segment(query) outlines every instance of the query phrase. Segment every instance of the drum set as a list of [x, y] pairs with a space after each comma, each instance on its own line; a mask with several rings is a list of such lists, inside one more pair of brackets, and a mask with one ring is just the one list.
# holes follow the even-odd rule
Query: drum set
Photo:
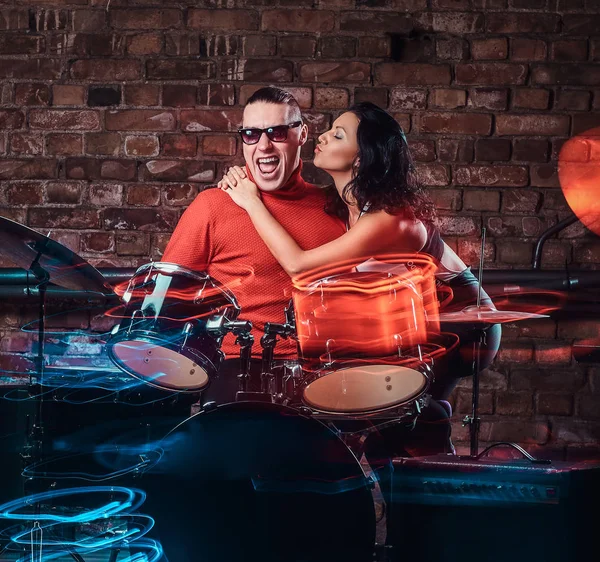
[[[431, 400], [429, 390], [441, 364], [459, 343], [457, 335], [440, 332], [440, 299], [435, 287], [434, 264], [424, 257], [394, 271], [349, 271], [305, 277], [296, 283], [282, 323], [268, 322], [258, 329], [242, 316], [243, 310], [233, 292], [206, 273], [165, 262], [150, 262], [138, 268], [122, 290], [115, 288], [121, 303], [106, 313], [115, 323], [105, 342], [106, 356], [121, 376], [167, 397], [184, 395], [198, 399], [197, 414], [187, 416], [150, 445], [160, 454], [139, 453], [142, 462], [126, 475], [148, 494], [147, 504], [169, 560], [185, 562], [201, 551], [207, 560], [277, 560], [285, 554], [287, 560], [370, 560], [375, 544], [375, 512], [371, 493], [375, 480], [360, 462], [362, 452], [351, 447], [341, 427], [344, 421], [360, 422], [361, 433], [373, 432], [384, 425], [413, 423]], [[30, 274], [39, 299], [38, 366], [32, 380], [38, 413], [32, 430], [35, 439], [43, 440], [42, 414], [43, 388], [53, 367], [45, 364], [44, 343], [45, 298], [50, 283], [75, 291], [110, 296], [116, 291], [93, 266], [54, 240], [0, 216], [0, 231], [5, 242], [0, 251]], [[207, 391], [224, 377], [222, 342], [229, 335], [240, 348], [235, 392], [222, 402], [202, 401]], [[274, 359], [277, 343], [283, 339], [296, 341], [297, 357], [282, 361]], [[261, 353], [252, 353], [257, 334], [260, 338]]]

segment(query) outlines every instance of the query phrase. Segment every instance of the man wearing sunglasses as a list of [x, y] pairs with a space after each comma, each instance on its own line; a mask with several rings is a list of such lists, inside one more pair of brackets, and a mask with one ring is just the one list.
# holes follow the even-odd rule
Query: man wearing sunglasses
[[[241, 307], [240, 319], [252, 321], [254, 327], [253, 368], [253, 383], [259, 382], [261, 349], [259, 342], [266, 322], [284, 322], [284, 311], [290, 300], [292, 285], [290, 278], [280, 266], [258, 235], [247, 213], [235, 204], [228, 195], [219, 189], [207, 189], [200, 193], [182, 216], [170, 240], [162, 261], [177, 263], [189, 269], [204, 271], [221, 283], [227, 285], [236, 297]], [[266, 87], [257, 91], [249, 98], [243, 113], [243, 121], [238, 132], [241, 137], [246, 174], [257, 184], [266, 207], [303, 248], [312, 249], [341, 236], [345, 231], [342, 221], [324, 212], [325, 196], [322, 190], [305, 182], [301, 176], [302, 163], [300, 152], [308, 137], [308, 127], [303, 123], [299, 105], [290, 93], [275, 87]], [[221, 345], [227, 359], [220, 370], [219, 380], [204, 392], [201, 401], [234, 401], [237, 388], [236, 376], [240, 369], [239, 350], [233, 335], [227, 335]], [[275, 351], [275, 359], [294, 359], [297, 355], [296, 346], [291, 340], [278, 341]]]

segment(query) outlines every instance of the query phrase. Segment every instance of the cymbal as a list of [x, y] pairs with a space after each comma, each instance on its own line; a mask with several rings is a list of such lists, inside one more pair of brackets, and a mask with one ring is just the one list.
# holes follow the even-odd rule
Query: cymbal
[[503, 323], [525, 320], [550, 317], [547, 315], [517, 311], [499, 310], [486, 306], [468, 306], [461, 310], [454, 312], [440, 313], [432, 318], [441, 322], [458, 323], [484, 323], [488, 324]]
[[111, 286], [98, 270], [82, 258], [63, 245], [36, 231], [4, 217], [0, 217], [0, 238], [3, 242], [0, 246], [0, 253], [7, 257], [18, 266], [30, 272], [37, 267], [47, 273], [50, 282], [68, 289], [95, 292], [105, 295], [112, 295], [113, 291]]

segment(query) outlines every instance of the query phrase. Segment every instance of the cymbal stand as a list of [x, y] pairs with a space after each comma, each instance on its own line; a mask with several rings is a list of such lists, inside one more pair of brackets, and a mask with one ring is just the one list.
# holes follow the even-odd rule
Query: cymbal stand
[[[470, 437], [470, 458], [476, 458], [478, 453], [478, 438], [480, 426], [480, 419], [478, 415], [479, 397], [479, 378], [481, 349], [486, 341], [486, 333], [484, 329], [481, 329], [478, 341], [473, 344], [473, 357], [472, 370], [473, 374], [472, 385], [472, 409], [471, 414], [464, 417], [462, 425], [469, 425]], [[480, 256], [478, 278], [477, 307], [479, 309], [481, 305], [481, 298], [484, 254], [486, 229], [484, 226], [482, 230]]]

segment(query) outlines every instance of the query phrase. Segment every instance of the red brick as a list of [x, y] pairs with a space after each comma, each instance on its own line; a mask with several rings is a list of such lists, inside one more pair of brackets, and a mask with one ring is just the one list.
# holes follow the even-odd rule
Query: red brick
[[29, 223], [32, 227], [55, 228], [84, 229], [89, 228], [98, 228], [99, 224], [99, 211], [78, 207], [73, 209], [67, 208], [33, 208], [29, 210]]
[[543, 248], [541, 264], [543, 268], [557, 268], [555, 267], [563, 268], [567, 264], [572, 262], [572, 249], [571, 244], [556, 240], [547, 240]]
[[[480, 241], [459, 239], [458, 244], [458, 254], [465, 263], [470, 264], [478, 263], [480, 255], [481, 244]], [[490, 263], [494, 260], [495, 252], [495, 244], [486, 241], [484, 249], [484, 263]]]
[[275, 55], [277, 42], [276, 41], [276, 36], [262, 35], [247, 35], [241, 38], [241, 44], [242, 54], [245, 56], [270, 56]]
[[358, 56], [368, 58], [387, 58], [390, 54], [390, 41], [389, 37], [376, 37], [367, 36], [358, 38]]
[[86, 143], [86, 153], [93, 155], [109, 155], [114, 156], [119, 155], [121, 143], [121, 136], [115, 133], [95, 133], [85, 135]]
[[151, 79], [180, 80], [203, 80], [213, 77], [215, 73], [214, 63], [212, 62], [193, 60], [149, 60], [147, 63], [147, 77]]
[[4, 9], [0, 9], [0, 30], [27, 30], [29, 27], [29, 14], [27, 8], [19, 9], [8, 8]]
[[558, 179], [557, 169], [555, 164], [544, 164], [540, 165], [533, 165], [530, 170], [531, 174], [531, 185], [534, 187], [542, 187], [546, 188], [551, 187], [560, 187], [559, 177]]
[[16, 84], [15, 101], [16, 105], [36, 106], [40, 105], [45, 106], [49, 105], [50, 95], [50, 91], [47, 85], [38, 83], [22, 84]]
[[574, 260], [578, 263], [598, 264], [600, 261], [600, 243], [593, 241], [587, 242], [583, 241], [579, 241], [575, 243], [574, 252]]
[[223, 60], [221, 67], [221, 75], [228, 80], [241, 80], [261, 82], [265, 81], [274, 82], [288, 82], [292, 81], [293, 73], [293, 64], [289, 61], [266, 59], [250, 59], [240, 60], [236, 59], [234, 60]]
[[404, 63], [380, 63], [375, 66], [375, 78], [376, 82], [384, 85], [393, 85], [418, 86], [449, 85], [451, 81], [450, 67], [447, 65], [443, 65]]
[[473, 39], [471, 43], [471, 52], [473, 60], [502, 60], [507, 58], [508, 52], [508, 42], [506, 38]]
[[557, 340], [545, 343], [541, 342], [536, 342], [535, 349], [535, 361], [541, 364], [545, 363], [554, 364], [570, 364], [572, 359], [571, 344]]
[[528, 13], [490, 13], [486, 15], [486, 31], [490, 33], [506, 33], [510, 34], [517, 33], [551, 33], [559, 31], [560, 21], [560, 16], [556, 14]]
[[484, 15], [480, 13], [470, 13], [466, 12], [458, 13], [436, 12], [422, 12], [416, 19], [422, 28], [426, 31], [437, 33], [447, 33], [453, 35], [461, 35], [473, 33], [480, 33], [484, 31]]
[[146, 55], [159, 54], [162, 50], [163, 40], [161, 35], [156, 33], [142, 33], [144, 34], [139, 34], [127, 36], [126, 41], [126, 50], [129, 55]]
[[72, 29], [77, 32], [82, 32], [91, 31], [96, 32], [106, 27], [106, 10], [72, 10], [70, 15], [71, 25]]
[[[540, 220], [534, 217], [512, 216], [505, 216], [501, 217], [488, 217], [487, 221], [487, 225], [490, 235], [497, 237], [513, 237], [534, 236], [541, 233]], [[552, 225], [550, 224], [544, 224], [544, 229]]]
[[381, 35], [387, 32], [389, 33], [408, 34], [413, 28], [415, 23], [409, 15], [396, 12], [380, 12], [363, 10], [363, 11], [342, 12], [340, 16], [340, 30], [344, 32], [347, 31], [368, 32], [372, 35]]
[[81, 202], [82, 188], [81, 184], [70, 182], [52, 182], [54, 183], [49, 183], [46, 189], [48, 203], [55, 204], [78, 204]]
[[177, 211], [168, 209], [147, 209], [139, 208], [135, 209], [119, 208], [108, 208], [103, 211], [103, 225], [106, 230], [126, 230], [149, 231], [171, 231], [175, 228], [179, 214]]
[[39, 155], [43, 153], [43, 138], [40, 134], [18, 133], [14, 133], [10, 135], [10, 141], [11, 153], [18, 155]]
[[92, 233], [86, 233], [82, 234], [81, 241], [82, 251], [85, 253], [93, 253], [98, 254], [113, 253], [115, 250], [115, 242], [113, 233], [103, 232], [94, 232]]
[[116, 184], [91, 184], [89, 194], [90, 204], [101, 207], [113, 205], [120, 205], [123, 200], [123, 186]]
[[130, 135], [125, 138], [124, 150], [127, 156], [156, 156], [159, 152], [159, 142], [157, 137], [152, 135]]
[[591, 92], [587, 91], [569, 90], [559, 89], [556, 94], [556, 99], [553, 107], [558, 110], [575, 111], [589, 111], [590, 108]]
[[393, 88], [390, 93], [390, 108], [393, 109], [407, 110], [412, 109], [426, 109], [427, 92], [426, 90], [411, 88]]
[[562, 339], [593, 339], [600, 338], [600, 325], [596, 319], [591, 319], [579, 318], [577, 319], [568, 319], [560, 320], [558, 326], [558, 337]]
[[55, 84], [52, 88], [52, 97], [53, 105], [84, 105], [85, 94], [86, 90], [85, 86], [75, 85], [59, 85]]
[[211, 136], [206, 136], [202, 139], [203, 147], [203, 154], [207, 155], [226, 156], [232, 156], [236, 154], [237, 146], [237, 140], [235, 137], [227, 136], [221, 136], [209, 135]]
[[31, 31], [53, 31], [64, 30], [69, 27], [70, 12], [66, 10], [54, 9], [39, 9], [31, 12], [30, 25], [29, 27]]
[[317, 88], [315, 96], [315, 107], [318, 108], [341, 109], [347, 109], [349, 106], [349, 94], [347, 90], [342, 88]]
[[[197, 57], [201, 54], [200, 49], [201, 41], [203, 41], [206, 48], [206, 40], [201, 37], [196, 33], [189, 34], [173, 33], [169, 33], [165, 35], [165, 54], [172, 56], [185, 57], [190, 56]], [[237, 44], [237, 39], [234, 35], [233, 40], [236, 46]], [[204, 53], [204, 59], [209, 53]], [[207, 49], [207, 51], [212, 50], [213, 49]]]
[[500, 194], [498, 191], [480, 190], [464, 190], [463, 199], [464, 210], [469, 211], [499, 211], [500, 207]]
[[550, 97], [550, 93], [549, 90], [539, 89], [531, 89], [517, 88], [514, 92], [512, 103], [512, 107], [520, 109], [534, 109], [541, 110], [548, 109]]
[[484, 441], [499, 442], [515, 442], [523, 444], [535, 444], [542, 445], [547, 444], [551, 436], [551, 433], [548, 422], [515, 420], [517, 421], [502, 420], [501, 422], [493, 423], [482, 422], [480, 431], [481, 435], [480, 439]]
[[511, 39], [510, 50], [510, 56], [511, 60], [529, 62], [545, 60], [547, 55], [547, 47], [545, 41], [538, 39], [534, 39], [514, 37]]
[[318, 32], [324, 33], [333, 31], [335, 23], [335, 19], [334, 12], [327, 10], [276, 10], [263, 11], [261, 19], [261, 29], [264, 31], [281, 31]]
[[445, 189], [429, 189], [428, 192], [437, 210], [442, 210], [455, 211], [460, 209], [461, 205], [461, 199], [462, 191], [447, 188]]
[[0, 36], [0, 54], [5, 55], [34, 54], [43, 53], [45, 49], [45, 40], [43, 36], [12, 34], [4, 34]]
[[[369, 101], [383, 108], [388, 108], [388, 90], [385, 88], [378, 88], [370, 87], [368, 88], [355, 88], [354, 93], [354, 102], [357, 103]], [[394, 109], [401, 109], [398, 106]], [[425, 93], [423, 93], [423, 98], [425, 97]]]
[[196, 155], [197, 147], [197, 140], [195, 135], [168, 134], [163, 136], [162, 141], [162, 155], [170, 157], [192, 157]]
[[170, 206], [187, 206], [194, 200], [198, 193], [198, 187], [194, 184], [185, 183], [177, 185], [169, 184], [164, 190], [164, 203]]
[[197, 87], [190, 85], [169, 85], [165, 84], [163, 87], [163, 105], [171, 107], [193, 107], [196, 105], [197, 93]]
[[146, 185], [133, 185], [128, 188], [126, 200], [128, 205], [145, 207], [158, 206], [161, 198], [160, 189], [158, 186]]
[[36, 128], [48, 130], [76, 130], [83, 131], [96, 130], [100, 128], [100, 114], [98, 111], [86, 110], [31, 110], [29, 118], [31, 128]]
[[[508, 342], [500, 348], [496, 358], [500, 363], [504, 362], [527, 363], [533, 361], [533, 346], [531, 342], [521, 340], [508, 343]], [[515, 387], [514, 384], [515, 377], [511, 377], [511, 385], [515, 390], [524, 389]]]
[[551, 44], [551, 56], [552, 60], [568, 62], [579, 61], [585, 61], [588, 57], [588, 44], [587, 40], [562, 40], [560, 41], [556, 41]]
[[425, 133], [452, 133], [450, 134], [486, 135], [490, 134], [492, 123], [492, 116], [487, 114], [463, 113], [436, 113], [430, 112], [418, 117], [418, 131]]
[[145, 232], [133, 232], [119, 232], [116, 236], [116, 243], [117, 253], [120, 255], [134, 255], [147, 256], [148, 254], [150, 239], [150, 234]]
[[461, 38], [442, 39], [438, 38], [436, 41], [436, 54], [438, 59], [443, 60], [464, 60], [469, 58], [469, 49], [467, 41]]
[[35, 159], [3, 159], [0, 163], [0, 179], [51, 179], [57, 177], [58, 170], [57, 161], [54, 159], [44, 159], [39, 158]]
[[111, 179], [127, 181], [133, 181], [136, 177], [136, 162], [132, 160], [118, 159], [110, 159], [102, 160], [90, 158], [67, 158], [65, 163], [67, 178], [76, 179]]
[[597, 398], [597, 396], [591, 395], [585, 395], [578, 398], [578, 411], [581, 418], [586, 419], [600, 419], [600, 402]]
[[185, 110], [181, 112], [181, 129], [185, 131], [194, 132], [217, 131], [215, 132], [233, 131], [237, 131], [242, 121], [242, 109], [237, 108], [220, 111], [208, 110]]
[[82, 135], [72, 134], [50, 134], [46, 136], [46, 152], [50, 155], [80, 155], [83, 151], [83, 139]]
[[[600, 127], [600, 113], [593, 112], [585, 115], [583, 114], [577, 114], [573, 115], [572, 120], [572, 135], [579, 135], [585, 132]], [[598, 131], [594, 131], [595, 136]]]
[[571, 14], [563, 16], [563, 32], [564, 32], [570, 35], [598, 35], [600, 32], [600, 16], [587, 14]]
[[533, 397], [531, 393], [527, 392], [507, 392], [503, 393], [498, 393], [496, 403], [496, 413], [499, 415], [508, 415], [518, 417], [529, 417], [533, 411]]
[[343, 58], [351, 58], [356, 56], [356, 39], [357, 38], [337, 35], [332, 37], [323, 37], [319, 40], [317, 52], [317, 56], [324, 58], [338, 59]]
[[[453, 413], [457, 415], [470, 413], [472, 410], [472, 392], [468, 392], [462, 389], [456, 391], [456, 402]], [[494, 393], [489, 391], [480, 391], [479, 396], [478, 413], [484, 415], [492, 415], [494, 410], [493, 405], [493, 399]], [[453, 432], [453, 441], [455, 437]]]
[[531, 80], [532, 84], [549, 85], [556, 85], [595, 86], [600, 85], [600, 66], [593, 64], [574, 63], [569, 65], [561, 64], [546, 64], [536, 66], [532, 69]]
[[309, 36], [284, 36], [279, 38], [279, 54], [286, 57], [298, 57], [311, 58], [314, 56], [316, 47], [316, 39]]
[[182, 27], [182, 11], [175, 9], [149, 9], [111, 9], [109, 12], [109, 19], [111, 27], [118, 29], [138, 29], [142, 30], [157, 29], [165, 29], [178, 28]]
[[[199, 105], [222, 105], [229, 106], [235, 104], [235, 87], [231, 84], [202, 84], [199, 86], [198, 97], [198, 101]], [[241, 105], [243, 102], [239, 101]], [[246, 86], [242, 86], [243, 89]]]
[[455, 69], [456, 75], [456, 83], [459, 84], [492, 86], [499, 85], [513, 85], [524, 84], [526, 80], [528, 70], [527, 66], [522, 64], [500, 63], [472, 63], [470, 64], [457, 64]]
[[459, 185], [472, 186], [516, 187], [527, 185], [528, 179], [528, 171], [526, 167], [518, 166], [511, 166], [496, 165], [492, 166], [460, 166], [455, 169], [455, 183]]
[[502, 211], [506, 213], [516, 212], [535, 213], [540, 202], [540, 194], [537, 192], [526, 190], [504, 190], [503, 194]]
[[514, 139], [513, 160], [517, 161], [538, 162], [543, 162], [547, 161], [549, 153], [549, 144], [547, 140], [527, 139]]
[[218, 9], [212, 9], [190, 9], [188, 15], [187, 26], [191, 29], [200, 29], [205, 30], [224, 29], [236, 31], [241, 30], [258, 30], [258, 12], [252, 10]]
[[446, 166], [439, 164], [428, 164], [418, 163], [416, 169], [419, 181], [422, 185], [429, 186], [447, 186], [450, 182], [450, 176], [448, 168]]
[[466, 90], [444, 89], [435, 89], [429, 92], [429, 103], [430, 107], [453, 109], [458, 107], [462, 107], [466, 105]]
[[116, 81], [137, 80], [142, 77], [142, 73], [141, 62], [137, 60], [111, 60], [90, 59], [86, 60], [77, 60], [71, 64], [70, 73], [72, 78], [80, 80], [103, 81]]
[[445, 216], [443, 215], [438, 217], [441, 234], [452, 236], [472, 236], [479, 232], [479, 221], [471, 217], [461, 216]]
[[17, 183], [8, 184], [4, 187], [5, 191], [5, 200], [7, 204], [12, 206], [15, 205], [38, 205], [42, 203], [43, 199], [43, 184], [40, 182], [19, 182]]
[[199, 52], [201, 57], [234, 56], [239, 56], [240, 48], [240, 36], [218, 35], [212, 35], [214, 36], [201, 37], [199, 43]]
[[108, 111], [105, 116], [106, 124], [106, 130], [139, 131], [170, 131], [176, 129], [176, 115], [173, 111], [159, 110], [151, 110], [136, 109], [132, 110]]
[[125, 102], [128, 105], [143, 106], [151, 106], [158, 105], [160, 86], [153, 84], [145, 84], [141, 85], [126, 85], [124, 90]]
[[510, 160], [511, 148], [511, 142], [507, 139], [477, 139], [475, 142], [475, 159], [478, 161], [506, 161]]
[[439, 139], [438, 144], [438, 157], [441, 161], [464, 162], [472, 162], [474, 155], [474, 141], [471, 139]]
[[410, 150], [413, 157], [417, 162], [433, 162], [436, 158], [435, 142], [432, 140], [421, 140], [413, 139], [410, 143]]
[[561, 115], [498, 115], [496, 118], [496, 131], [498, 135], [533, 135], [537, 136], [546, 135], [566, 135], [569, 131], [569, 117]]
[[508, 91], [504, 89], [482, 88], [476, 88], [469, 91], [468, 101], [467, 104], [469, 107], [489, 109], [492, 110], [503, 110], [507, 109], [508, 101]]
[[159, 180], [170, 181], [199, 182], [208, 183], [213, 181], [215, 177], [214, 166], [212, 163], [204, 161], [188, 160], [154, 160], [146, 163], [142, 168], [144, 181], [150, 180], [151, 181]]
[[7, 140], [5, 135], [1, 135], [0, 133], [0, 154], [4, 154], [6, 153], [7, 145]]
[[357, 82], [368, 82], [370, 79], [370, 64], [359, 62], [321, 62], [317, 63], [308, 63], [299, 65], [300, 80], [307, 82], [342, 82], [346, 83]]

